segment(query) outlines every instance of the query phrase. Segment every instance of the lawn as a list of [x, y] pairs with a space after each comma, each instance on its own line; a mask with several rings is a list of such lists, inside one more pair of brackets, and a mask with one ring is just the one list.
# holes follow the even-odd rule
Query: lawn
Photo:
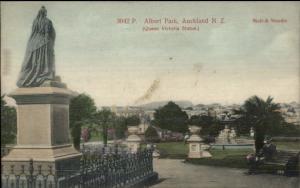
[[187, 162], [194, 164], [203, 165], [215, 166], [219, 166], [237, 168], [248, 168], [247, 163], [246, 157], [249, 153], [253, 153], [254, 151], [250, 149], [230, 149], [224, 150], [223, 150], [214, 149], [209, 151], [212, 155], [212, 157], [211, 158], [191, 159], [187, 159]]
[[[195, 159], [187, 159], [187, 163], [188, 162], [195, 164], [203, 165], [218, 166], [223, 166], [237, 168], [247, 168], [247, 164], [246, 157], [249, 153], [253, 153], [254, 151], [250, 149], [227, 149], [225, 150], [214, 149], [210, 150], [210, 154], [211, 153], [213, 157], [209, 158]], [[167, 142], [165, 143], [157, 143], [156, 145], [159, 150], [161, 155], [160, 158], [185, 159], [186, 159], [188, 152], [188, 144], [186, 144], [185, 146], [183, 142]]]
[[182, 158], [182, 159], [186, 158], [188, 151], [188, 144], [184, 145], [184, 143], [182, 142], [167, 142], [165, 143], [160, 143], [156, 144], [158, 149], [159, 149], [161, 156], [161, 158]]
[[[209, 151], [213, 156], [210, 158], [191, 159], [187, 159], [188, 149], [188, 144], [184, 146], [184, 143], [180, 142], [167, 142], [165, 143], [157, 143], [156, 145], [159, 150], [161, 155], [160, 157], [163, 158], [182, 159], [186, 159], [186, 162], [198, 165], [218, 166], [234, 168], [244, 168], [244, 169], [248, 168], [246, 157], [249, 153], [254, 153], [255, 151], [251, 149], [224, 149], [226, 150], [218, 149], [212, 149]], [[279, 150], [286, 150], [288, 149], [299, 150], [299, 142], [276, 142], [277, 148]], [[275, 169], [282, 169], [285, 167], [281, 165], [273, 166], [268, 165], [264, 165], [260, 167], [262, 171], [272, 171]]]
[[[187, 157], [188, 151], [188, 144], [184, 145], [184, 143], [182, 142], [165, 142], [161, 143], [157, 143], [156, 145], [160, 152], [161, 156], [161, 158], [179, 158], [184, 159]], [[225, 149], [227, 150], [212, 149], [210, 151], [213, 156], [211, 159], [217, 160], [232, 159], [242, 158], [244, 160], [247, 154], [255, 152], [253, 150], [249, 149]]]

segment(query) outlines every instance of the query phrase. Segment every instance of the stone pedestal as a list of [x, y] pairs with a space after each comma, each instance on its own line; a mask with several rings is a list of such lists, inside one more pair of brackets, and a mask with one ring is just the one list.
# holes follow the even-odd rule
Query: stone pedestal
[[[152, 155], [153, 159], [159, 159], [160, 157], [160, 151], [158, 150], [156, 145], [153, 145], [153, 149], [152, 147], [153, 150]], [[151, 147], [147, 148], [150, 149]]]
[[27, 166], [28, 163], [32, 158], [34, 166], [40, 166], [47, 169], [51, 166], [52, 170], [73, 169], [79, 168], [79, 163], [81, 155], [72, 145], [71, 142], [69, 130], [69, 106], [70, 98], [74, 96], [75, 93], [65, 88], [53, 87], [36, 87], [32, 88], [19, 88], [8, 96], [15, 98], [17, 105], [17, 145], [11, 150], [9, 154], [2, 158], [2, 163], [4, 172], [8, 170], [13, 164], [15, 168], [23, 165]]
[[127, 139], [126, 138], [127, 146], [132, 153], [136, 153], [140, 147], [140, 144], [142, 140], [137, 134], [139, 129], [137, 126], [132, 126], [128, 128], [129, 135]]
[[192, 126], [194, 127], [190, 127], [190, 131], [192, 134], [190, 138], [186, 141], [189, 143], [189, 149], [188, 158], [198, 158], [211, 157], [211, 154], [207, 151], [204, 150], [207, 149], [206, 145], [203, 144], [203, 139], [198, 135], [201, 129], [200, 127]]

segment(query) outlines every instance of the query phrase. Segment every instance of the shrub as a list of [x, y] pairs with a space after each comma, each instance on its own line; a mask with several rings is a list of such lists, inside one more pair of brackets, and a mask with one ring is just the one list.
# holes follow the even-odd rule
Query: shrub
[[147, 142], [159, 142], [160, 140], [159, 136], [156, 130], [156, 129], [151, 126], [145, 131], [145, 138]]

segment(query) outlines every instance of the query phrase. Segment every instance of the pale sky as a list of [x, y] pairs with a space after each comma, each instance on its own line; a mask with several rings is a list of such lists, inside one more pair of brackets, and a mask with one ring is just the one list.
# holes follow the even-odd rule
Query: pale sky
[[[1, 93], [8, 93], [16, 89], [16, 82], [25, 53], [26, 44], [30, 34], [32, 23], [42, 5], [48, 10], [48, 17], [53, 23], [56, 33], [55, 49], [56, 71], [69, 88], [80, 93], [85, 92], [95, 99], [97, 106], [110, 105], [135, 105], [154, 101], [169, 100], [189, 100], [195, 104], [202, 103], [206, 104], [218, 102], [224, 104], [241, 103], [249, 97], [255, 95], [265, 98], [270, 95], [274, 98], [275, 102], [286, 102], [299, 101], [300, 66], [299, 53], [299, 44], [300, 2], [295, 2], [1, 2]], [[180, 22], [183, 18], [224, 18], [224, 24], [199, 24], [199, 31], [168, 31], [146, 32], [142, 30], [146, 18], [158, 19], [175, 18]], [[286, 23], [254, 23], [253, 19], [285, 19]], [[117, 24], [117, 18], [135, 18], [136, 22], [132, 24]]]

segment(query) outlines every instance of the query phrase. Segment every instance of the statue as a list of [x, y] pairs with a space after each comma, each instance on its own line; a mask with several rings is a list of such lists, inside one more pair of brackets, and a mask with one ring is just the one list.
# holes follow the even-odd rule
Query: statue
[[216, 143], [219, 144], [230, 144], [235, 143], [236, 135], [236, 133], [234, 129], [232, 127], [230, 130], [226, 124], [225, 127], [222, 131], [221, 129], [219, 136], [217, 138]]
[[42, 85], [45, 81], [54, 80], [55, 78], [54, 50], [55, 32], [54, 28], [51, 21], [47, 17], [47, 11], [43, 5], [38, 13], [38, 14], [33, 23], [32, 30], [27, 46], [25, 56], [17, 83], [17, 87], [38, 87]]
[[251, 127], [250, 132], [250, 137], [254, 137], [254, 132], [255, 134], [253, 127]]
[[229, 135], [230, 139], [229, 139], [231, 144], [236, 144], [236, 133], [234, 128], [231, 128]]

